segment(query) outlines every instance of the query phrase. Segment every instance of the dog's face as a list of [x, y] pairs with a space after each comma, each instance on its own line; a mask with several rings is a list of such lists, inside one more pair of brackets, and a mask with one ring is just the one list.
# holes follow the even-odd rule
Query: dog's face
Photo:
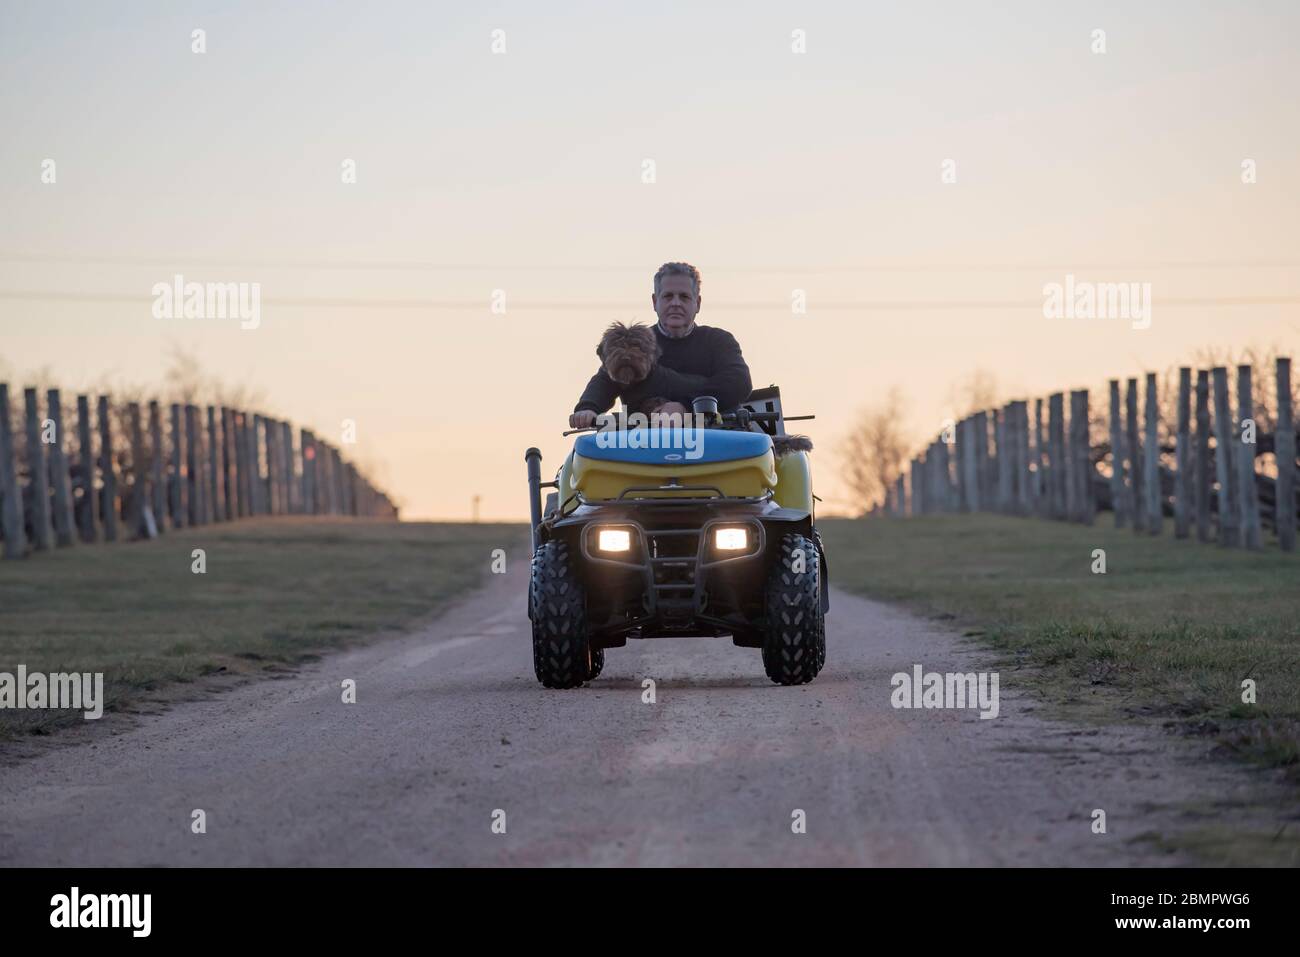
[[615, 321], [606, 330], [597, 349], [597, 355], [601, 358], [604, 370], [610, 379], [622, 386], [628, 386], [646, 379], [655, 367], [660, 354], [660, 348], [653, 328], [639, 323], [628, 325]]

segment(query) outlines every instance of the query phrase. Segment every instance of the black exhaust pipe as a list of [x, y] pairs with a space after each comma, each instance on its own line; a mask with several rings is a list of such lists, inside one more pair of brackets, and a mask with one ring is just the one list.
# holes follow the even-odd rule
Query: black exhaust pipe
[[542, 457], [539, 449], [532, 447], [525, 452], [529, 490], [532, 543], [532, 550], [535, 554], [539, 544], [539, 528], [542, 516], [540, 495], [541, 491], [540, 465]]

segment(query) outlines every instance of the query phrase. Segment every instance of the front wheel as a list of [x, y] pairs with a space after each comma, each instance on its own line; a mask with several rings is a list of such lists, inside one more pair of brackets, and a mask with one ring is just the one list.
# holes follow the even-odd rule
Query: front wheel
[[809, 682], [817, 676], [825, 661], [825, 628], [820, 589], [820, 558], [815, 541], [801, 534], [789, 533], [781, 539], [778, 555], [768, 575], [765, 594], [766, 621], [762, 651], [764, 669], [771, 680], [781, 685], [794, 685]]
[[534, 665], [536, 677], [546, 688], [575, 688], [593, 676], [593, 656], [586, 630], [585, 594], [570, 555], [568, 544], [552, 541], [540, 545], [532, 559], [530, 590]]

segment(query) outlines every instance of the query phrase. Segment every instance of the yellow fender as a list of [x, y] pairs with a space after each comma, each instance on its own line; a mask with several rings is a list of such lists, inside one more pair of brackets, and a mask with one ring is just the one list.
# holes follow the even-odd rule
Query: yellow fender
[[812, 493], [810, 465], [808, 453], [801, 451], [794, 451], [781, 456], [776, 461], [777, 484], [774, 493], [774, 501], [783, 507], [813, 512], [814, 504]]

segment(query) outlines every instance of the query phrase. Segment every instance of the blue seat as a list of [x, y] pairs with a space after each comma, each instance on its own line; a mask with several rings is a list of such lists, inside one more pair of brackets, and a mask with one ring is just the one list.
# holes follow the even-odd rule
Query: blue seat
[[698, 464], [741, 460], [758, 456], [772, 449], [771, 438], [763, 433], [720, 429], [688, 430], [666, 428], [662, 429], [634, 429], [580, 435], [575, 444], [575, 452], [590, 460], [645, 464]]

